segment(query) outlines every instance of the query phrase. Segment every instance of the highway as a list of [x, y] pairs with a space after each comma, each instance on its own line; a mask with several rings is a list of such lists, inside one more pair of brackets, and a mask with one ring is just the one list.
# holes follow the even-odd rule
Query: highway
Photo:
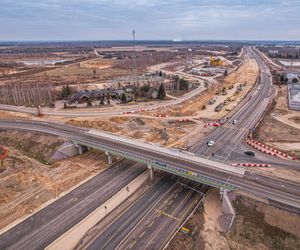
[[186, 186], [183, 186], [178, 183], [167, 197], [162, 201], [146, 216], [140, 222], [138, 226], [119, 244], [117, 249], [163, 249], [171, 238], [183, 224], [188, 217], [194, 210], [202, 200], [203, 196], [202, 194], [207, 192], [209, 187], [201, 184], [196, 185], [192, 183], [187, 183], [197, 190], [200, 190], [200, 192], [195, 191]]
[[150, 163], [158, 169], [196, 181], [218, 187], [224, 187], [230, 189], [240, 190], [265, 199], [285, 204], [300, 209], [300, 185], [286, 182], [258, 175], [256, 175], [255, 181], [247, 175], [245, 170], [240, 169], [236, 169], [236, 172], [227, 169], [225, 164], [196, 157], [196, 158], [192, 155], [182, 152], [178, 155], [171, 150], [164, 149], [160, 147], [147, 145], [135, 140], [130, 140], [132, 143], [123, 143], [124, 138], [120, 138], [114, 135], [107, 135], [112, 139], [105, 138], [91, 134], [87, 130], [61, 124], [32, 121], [14, 121], [0, 120], [0, 128], [5, 129], [23, 129], [33, 131], [48, 133], [76, 140], [84, 145], [89, 145], [96, 148], [108, 149], [110, 148], [121, 154], [126, 158], [131, 158], [146, 164]]
[[[151, 147], [142, 148], [138, 142], [132, 141], [132, 144], [125, 144], [122, 138], [117, 139], [113, 136], [111, 140], [94, 134], [87, 130], [64, 125], [44, 122], [26, 121], [0, 120], [0, 128], [7, 129], [21, 129], [48, 133], [69, 138], [85, 145], [95, 146], [100, 148], [104, 146], [124, 152], [128, 154], [138, 156], [137, 161], [143, 158], [177, 168], [198, 173], [233, 188], [268, 200], [270, 204], [281, 207], [284, 203], [286, 209], [298, 211], [292, 208], [300, 209], [300, 185], [278, 180], [244, 171], [231, 172], [216, 166], [223, 163], [207, 161], [200, 162], [185, 159], [184, 153], [177, 155], [156, 151]], [[105, 232], [99, 235], [83, 249], [103, 249], [142, 249], [147, 248], [158, 249], [165, 245], [166, 241], [183, 220], [190, 210], [200, 199], [202, 195], [189, 189], [180, 188], [173, 178], [165, 178], [139, 199], [110, 225]], [[0, 249], [40, 249], [45, 247], [91, 212], [145, 169], [144, 165], [126, 161], [120, 168], [107, 170], [102, 174], [95, 177], [95, 181], [87, 183], [88, 187], [76, 189], [0, 236]], [[237, 155], [243, 155], [244, 137], [248, 130], [253, 128], [265, 110], [270, 100], [273, 96], [268, 70], [260, 59], [250, 54], [258, 60], [261, 71], [262, 85], [258, 84], [242, 103], [236, 113], [229, 119], [227, 124], [231, 124], [233, 119], [237, 119], [238, 123], [234, 126], [221, 127], [213, 131], [206, 140], [216, 140], [216, 144], [212, 148], [208, 148], [205, 141], [191, 149], [196, 153], [211, 156], [211, 152], [215, 153], [215, 158], [223, 160], [238, 159]], [[179, 172], [169, 171], [180, 176]], [[170, 190], [175, 191], [165, 196]], [[169, 172], [165, 167], [160, 169]], [[203, 182], [212, 185], [216, 183]], [[156, 201], [161, 201], [158, 205]]]
[[145, 167], [140, 164], [136, 164], [131, 161], [124, 160], [116, 167], [112, 167], [104, 171], [72, 191], [31, 216], [11, 229], [0, 235], [0, 249], [12, 249], [16, 250], [31, 249], [43, 249], [80, 221], [102, 204], [122, 188], [129, 183], [145, 170]]
[[[107, 225], [100, 230], [92, 229], [88, 236], [88, 240], [84, 239], [76, 249], [80, 250], [85, 249], [91, 250], [96, 249], [161, 249], [167, 242], [199, 203], [204, 193], [208, 190], [207, 186], [195, 183], [193, 187], [201, 192], [194, 191], [190, 186], [184, 185], [175, 176], [165, 175], [146, 192], [141, 196], [115, 219], [106, 223]], [[193, 185], [191, 182], [189, 185]]]
[[153, 209], [157, 202], [160, 202], [163, 197], [168, 194], [176, 182], [176, 178], [170, 178], [170, 176], [166, 176], [160, 181], [152, 186], [147, 192], [137, 199], [137, 201], [124, 211], [123, 211], [121, 215], [108, 226], [104, 230], [101, 234], [94, 239], [91, 243], [86, 246], [81, 246], [80, 249], [115, 249], [119, 244], [126, 236], [143, 218], [147, 213]]
[[[215, 128], [213, 132], [209, 134], [205, 140], [198, 144], [193, 145], [190, 150], [200, 155], [204, 155], [212, 159], [218, 159], [224, 161], [237, 163], [241, 162], [268, 163], [276, 167], [282, 167], [293, 168], [299, 170], [299, 163], [291, 160], [287, 160], [272, 156], [253, 150], [253, 148], [246, 144], [245, 139], [247, 133], [255, 128], [258, 122], [263, 115], [268, 106], [272, 101], [275, 96], [275, 90], [272, 84], [272, 78], [269, 68], [256, 51], [251, 48], [244, 48], [248, 56], [249, 57], [256, 60], [260, 69], [260, 78], [257, 83], [242, 102], [235, 109], [230, 117], [222, 127]], [[255, 151], [255, 157], [245, 155], [243, 151]], [[215, 144], [211, 147], [207, 147], [207, 141], [211, 141], [215, 141]], [[237, 124], [233, 124], [233, 120], [237, 120]]]
[[[245, 49], [250, 57], [256, 59], [260, 69], [260, 79], [256, 85], [243, 101], [234, 111], [232, 116], [227, 121], [224, 126], [216, 128], [206, 139], [192, 148], [192, 151], [198, 154], [211, 156], [214, 152], [214, 157], [226, 160], [230, 160], [230, 156], [240, 150], [240, 143], [244, 141], [246, 134], [255, 126], [266, 110], [269, 103], [274, 96], [274, 91], [272, 83], [271, 73], [266, 65], [258, 55], [249, 48], [245, 48]], [[207, 146], [206, 142], [211, 140], [216, 142], [211, 148]], [[237, 120], [237, 124], [232, 124], [233, 120]]]

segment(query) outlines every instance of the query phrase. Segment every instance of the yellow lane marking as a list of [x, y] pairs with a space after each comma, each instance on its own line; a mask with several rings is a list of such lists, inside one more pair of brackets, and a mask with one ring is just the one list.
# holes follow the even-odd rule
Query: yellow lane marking
[[166, 216], [172, 219], [179, 221], [179, 219], [171, 215], [166, 213], [166, 212], [159, 210], [157, 210], [157, 211]]

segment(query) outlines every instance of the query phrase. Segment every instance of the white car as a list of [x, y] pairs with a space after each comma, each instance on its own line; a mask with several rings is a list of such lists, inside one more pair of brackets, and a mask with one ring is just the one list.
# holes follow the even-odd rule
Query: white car
[[232, 123], [232, 124], [236, 124], [237, 122], [237, 120], [233, 120]]
[[208, 141], [207, 144], [208, 147], [210, 147], [214, 145], [215, 143], [215, 141]]

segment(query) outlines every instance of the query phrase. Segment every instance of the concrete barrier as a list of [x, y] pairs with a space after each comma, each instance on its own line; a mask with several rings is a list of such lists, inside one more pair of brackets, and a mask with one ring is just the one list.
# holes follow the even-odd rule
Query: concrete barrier
[[59, 250], [63, 249], [66, 250], [70, 250], [74, 249], [88, 230], [94, 226], [116, 208], [122, 203], [131, 195], [148, 179], [149, 175], [149, 171], [146, 171], [140, 175], [117, 193], [100, 206], [85, 218], [70, 229], [60, 237], [44, 249], [51, 250]]

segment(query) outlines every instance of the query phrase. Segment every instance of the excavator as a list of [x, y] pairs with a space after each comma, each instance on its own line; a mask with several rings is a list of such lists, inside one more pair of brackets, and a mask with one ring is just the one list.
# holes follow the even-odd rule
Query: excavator
[[223, 61], [219, 58], [218, 58], [211, 56], [210, 57], [210, 63], [212, 67], [216, 67], [221, 66], [223, 65]]

